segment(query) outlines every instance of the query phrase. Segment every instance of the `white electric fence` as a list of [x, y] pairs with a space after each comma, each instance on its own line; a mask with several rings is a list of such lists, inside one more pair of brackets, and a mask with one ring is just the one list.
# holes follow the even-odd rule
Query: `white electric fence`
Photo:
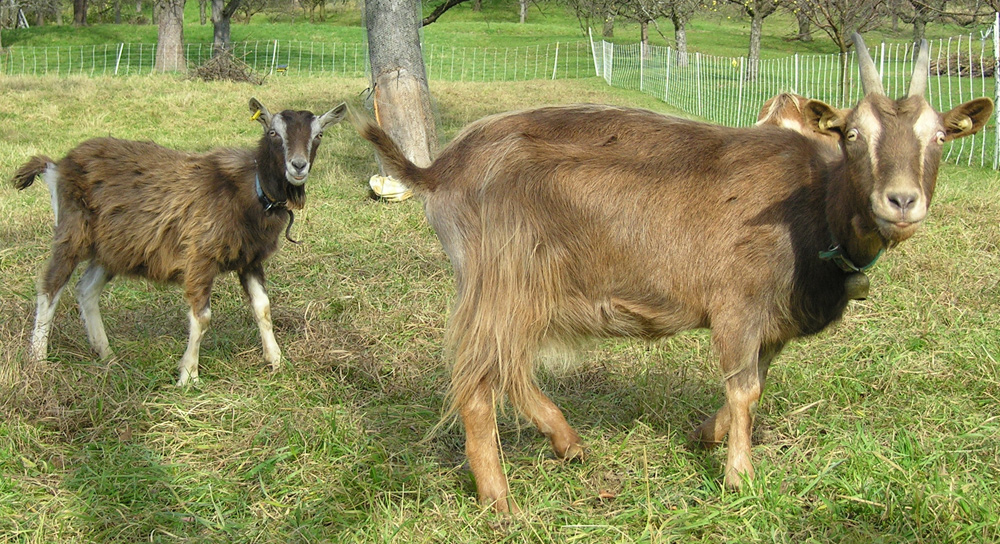
[[[777, 93], [790, 91], [840, 107], [849, 107], [861, 97], [853, 49], [844, 59], [839, 55], [795, 55], [758, 61], [754, 71], [745, 57], [716, 57], [693, 52], [681, 56], [675, 48], [637, 44], [619, 44], [592, 40], [517, 47], [460, 47], [427, 45], [423, 51], [429, 80], [485, 82], [600, 77], [610, 85], [647, 93], [682, 111], [718, 123], [733, 126], [753, 125], [762, 104]], [[938, 111], [946, 111], [963, 102], [983, 95], [999, 100], [996, 67], [1000, 51], [1000, 13], [990, 32], [931, 41], [931, 63], [926, 97]], [[154, 74], [156, 44], [120, 44], [36, 47], [6, 47], [0, 54], [0, 74], [27, 76], [57, 75], [114, 76]], [[232, 43], [231, 52], [258, 73], [275, 77], [314, 76], [369, 77], [367, 44], [267, 40]], [[895, 97], [905, 94], [911, 76], [915, 49], [912, 43], [892, 44], [869, 44], [871, 54], [882, 75], [886, 94]], [[996, 122], [975, 136], [954, 141], [945, 149], [945, 161], [998, 168], [1000, 143]], [[189, 67], [199, 66], [212, 58], [212, 44], [185, 44], [185, 54]]]

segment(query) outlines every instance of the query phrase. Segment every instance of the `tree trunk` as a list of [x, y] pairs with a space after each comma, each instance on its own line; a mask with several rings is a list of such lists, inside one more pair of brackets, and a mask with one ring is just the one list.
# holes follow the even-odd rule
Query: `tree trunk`
[[528, 0], [519, 0], [520, 10], [520, 23], [523, 24], [526, 22], [526, 18], [528, 6]]
[[914, 35], [914, 43], [919, 47], [920, 42], [925, 38], [926, 28], [927, 21], [919, 14], [914, 18], [913, 27]]
[[42, 10], [38, 10], [35, 14], [35, 23], [34, 23], [36, 27], [42, 27], [44, 24], [44, 13]]
[[137, 14], [141, 14], [142, 10], [142, 0], [136, 0], [135, 5], [135, 10]]
[[482, 0], [474, 0], [473, 4], [472, 9], [475, 12], [481, 12], [482, 10]]
[[640, 41], [643, 46], [649, 46], [649, 21], [642, 21], [640, 24]]
[[160, 72], [175, 71], [186, 72], [186, 63], [183, 45], [183, 15], [185, 0], [157, 0], [155, 10], [158, 14], [158, 40], [156, 52], [155, 70]]
[[205, 25], [207, 21], [207, 6], [208, 0], [199, 0], [199, 19], [200, 25]]
[[122, 0], [114, 0], [114, 24], [121, 24], [121, 6]]
[[211, 19], [213, 26], [213, 57], [217, 56], [228, 49], [231, 43], [231, 14], [233, 13], [226, 9], [225, 0], [211, 0]]
[[602, 35], [605, 38], [612, 38], [614, 35], [614, 28], [615, 18], [614, 14], [606, 14], [603, 22]]
[[686, 38], [686, 20], [675, 15], [671, 18], [675, 28], [675, 38], [677, 53], [677, 65], [681, 67], [686, 67], [688, 64], [688, 56]]
[[429, 166], [437, 149], [437, 137], [419, 36], [420, 8], [417, 0], [365, 0], [364, 17], [367, 29], [376, 121], [400, 146], [407, 157], [417, 165]]
[[751, 18], [750, 39], [746, 80], [751, 81], [757, 80], [758, 68], [760, 57], [760, 46], [763, 21], [763, 17], [755, 15]]
[[87, 14], [88, 0], [73, 0], [74, 26], [86, 26], [87, 22]]
[[812, 42], [812, 35], [811, 22], [808, 15], [801, 9], [796, 12], [796, 17], [799, 29], [798, 34], [798, 40], [804, 42]]

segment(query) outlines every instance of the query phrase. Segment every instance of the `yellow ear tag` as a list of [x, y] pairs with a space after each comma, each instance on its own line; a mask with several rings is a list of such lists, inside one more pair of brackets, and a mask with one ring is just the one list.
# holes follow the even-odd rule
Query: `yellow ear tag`
[[255, 121], [259, 119], [262, 113], [262, 111], [258, 109], [253, 115], [250, 119], [250, 121]]

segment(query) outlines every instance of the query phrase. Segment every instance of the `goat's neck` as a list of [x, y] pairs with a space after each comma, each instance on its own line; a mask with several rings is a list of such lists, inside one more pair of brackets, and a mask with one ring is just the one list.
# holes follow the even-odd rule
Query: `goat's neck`
[[830, 173], [827, 188], [827, 219], [832, 239], [830, 243], [840, 246], [845, 254], [857, 267], [862, 268], [874, 262], [887, 246], [872, 219], [871, 205], [866, 192], [858, 190], [850, 176], [850, 170], [843, 163], [834, 165]]
[[277, 202], [284, 202], [288, 208], [299, 209], [303, 206], [305, 197], [305, 187], [296, 187], [287, 182], [284, 162], [271, 151], [266, 139], [262, 139], [255, 155], [255, 172], [258, 178], [262, 190], [269, 200]]

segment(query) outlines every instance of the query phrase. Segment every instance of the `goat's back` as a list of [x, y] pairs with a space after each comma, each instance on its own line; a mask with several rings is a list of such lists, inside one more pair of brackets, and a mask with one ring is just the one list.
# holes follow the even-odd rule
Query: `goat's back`
[[[189, 266], [190, 253], [211, 257], [224, 266], [218, 272], [246, 265], [240, 261], [255, 257], [244, 255], [246, 232], [233, 226], [245, 221], [248, 211], [260, 207], [254, 199], [252, 154], [247, 150], [217, 149], [205, 154], [187, 153], [169, 149], [150, 142], [98, 138], [83, 142], [58, 162], [60, 205], [58, 228], [80, 230], [79, 236], [88, 236], [93, 256], [114, 274], [134, 274], [160, 281], [177, 281]], [[264, 258], [277, 247], [277, 238], [263, 248]], [[281, 221], [275, 220], [272, 231], [279, 232]], [[198, 252], [188, 251], [191, 246], [199, 248]]]
[[[816, 270], [815, 256], [828, 240], [824, 201], [828, 165], [817, 159], [816, 143], [794, 132], [773, 127], [728, 128], [664, 116], [647, 111], [588, 105], [544, 108], [486, 118], [467, 127], [422, 174], [436, 187], [424, 195], [427, 215], [454, 264], [459, 280], [481, 281], [483, 266], [509, 262], [510, 282], [518, 282], [518, 267], [545, 268], [545, 275], [562, 283], [549, 287], [550, 305], [557, 306], [556, 325], [575, 332], [659, 336], [725, 319], [746, 319], [727, 313], [732, 306], [768, 308], [767, 315], [754, 316], [768, 335], [785, 337], [822, 328], [842, 310], [837, 289], [818, 308], [828, 308], [805, 320], [801, 314], [817, 312], [798, 303], [802, 275], [835, 284], [828, 271]], [[734, 300], [760, 299], [755, 303], [733, 305]]]

